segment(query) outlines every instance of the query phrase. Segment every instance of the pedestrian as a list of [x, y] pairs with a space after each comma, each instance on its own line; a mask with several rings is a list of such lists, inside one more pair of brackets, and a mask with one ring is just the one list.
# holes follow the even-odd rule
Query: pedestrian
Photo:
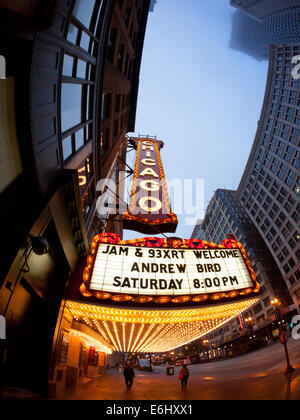
[[181, 384], [182, 390], [186, 389], [189, 376], [189, 371], [186, 365], [184, 364], [180, 372], [179, 379], [181, 380]]
[[127, 363], [125, 368], [124, 369], [125, 384], [126, 384], [127, 390], [131, 390], [135, 376], [134, 370], [130, 364], [131, 363]]
[[123, 362], [121, 361], [119, 365], [119, 372], [121, 375], [123, 368]]

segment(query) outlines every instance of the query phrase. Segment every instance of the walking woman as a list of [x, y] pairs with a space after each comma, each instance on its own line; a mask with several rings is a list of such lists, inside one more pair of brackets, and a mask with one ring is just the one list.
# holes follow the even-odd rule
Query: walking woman
[[190, 374], [189, 375], [189, 371], [186, 365], [183, 365], [183, 366], [180, 372], [179, 379], [181, 379], [181, 382], [182, 390], [185, 390], [187, 386], [188, 379]]
[[127, 389], [127, 390], [131, 390], [132, 384], [133, 386], [133, 381], [135, 377], [134, 369], [131, 367], [130, 363], [127, 363], [123, 373], [125, 378], [125, 382]]

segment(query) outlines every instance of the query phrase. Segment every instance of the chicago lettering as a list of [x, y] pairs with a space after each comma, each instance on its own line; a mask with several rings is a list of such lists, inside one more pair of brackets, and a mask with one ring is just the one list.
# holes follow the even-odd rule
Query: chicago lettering
[[[147, 193], [139, 199], [138, 206], [147, 213], [157, 213], [162, 210], [163, 205], [161, 200], [153, 195], [149, 195], [149, 192], [157, 192], [161, 189], [159, 182], [156, 180], [160, 178], [159, 174], [151, 167], [157, 167], [157, 163], [156, 159], [153, 159], [153, 152], [155, 155], [155, 150], [154, 143], [150, 141], [142, 141], [142, 150], [146, 152], [147, 157], [141, 160], [141, 164], [147, 167], [139, 173], [139, 177], [149, 176], [153, 179], [145, 180], [140, 182], [140, 187], [143, 194]], [[151, 203], [151, 206], [148, 204]]]

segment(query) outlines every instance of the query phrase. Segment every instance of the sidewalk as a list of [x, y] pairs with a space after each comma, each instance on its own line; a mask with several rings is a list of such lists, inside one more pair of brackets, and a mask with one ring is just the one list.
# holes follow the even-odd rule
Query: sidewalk
[[[188, 386], [186, 391], [182, 391], [178, 377], [181, 367], [176, 367], [174, 376], [166, 376], [166, 367], [156, 367], [157, 373], [135, 371], [136, 375], [132, 391], [126, 391], [123, 375], [119, 373], [118, 369], [108, 369], [107, 375], [86, 384], [79, 389], [68, 392], [61, 400], [102, 400], [106, 401], [139, 400], [161, 401], [200, 400], [300, 400], [300, 341], [290, 341], [289, 346], [291, 365], [295, 368], [295, 372], [287, 376], [283, 374], [286, 364], [283, 346], [279, 344], [231, 359], [190, 366], [190, 377]], [[34, 395], [22, 390], [8, 388], [3, 390], [3, 398], [10, 399], [39, 399]]]
[[236, 374], [231, 377], [226, 368], [224, 372], [217, 372], [221, 375], [215, 375], [214, 368], [218, 369], [215, 364], [211, 364], [209, 369], [205, 369], [202, 374], [194, 371], [194, 367], [190, 367], [191, 375], [187, 391], [182, 391], [178, 377], [179, 369], [176, 369], [174, 376], [167, 376], [164, 369], [159, 373], [145, 373], [137, 372], [132, 391], [126, 391], [123, 378], [117, 371], [109, 371], [108, 375], [100, 380], [88, 385], [74, 394], [67, 395], [64, 399], [77, 400], [154, 400], [158, 401], [167, 400], [284, 400], [288, 399], [295, 400], [300, 400], [300, 358], [294, 366], [296, 369], [293, 375], [287, 377], [281, 372], [285, 364], [281, 364], [265, 372], [262, 371], [253, 373], [250, 375]]

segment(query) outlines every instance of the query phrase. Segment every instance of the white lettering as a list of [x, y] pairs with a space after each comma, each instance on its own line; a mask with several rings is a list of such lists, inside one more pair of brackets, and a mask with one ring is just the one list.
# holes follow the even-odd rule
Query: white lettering
[[154, 147], [152, 146], [143, 145], [142, 150], [149, 150], [154, 151]]
[[159, 191], [160, 187], [158, 182], [154, 180], [145, 180], [147, 181], [142, 181], [140, 184], [141, 189], [145, 190], [146, 191], [156, 192]]
[[154, 166], [156, 165], [156, 161], [154, 159], [146, 158], [142, 160], [141, 159], [141, 163], [144, 165], [149, 166]]
[[0, 55], [0, 79], [6, 79], [6, 61], [4, 56]]
[[0, 316], [0, 338], [1, 340], [5, 340], [6, 338], [6, 322], [4, 317], [2, 316]]
[[293, 317], [292, 322], [294, 324], [298, 324], [293, 328], [292, 332], [292, 336], [294, 340], [296, 340], [300, 339], [300, 315], [297, 315]]
[[[149, 213], [154, 213], [159, 211], [162, 209], [162, 205], [161, 201], [154, 197], [142, 197], [139, 201], [139, 207], [145, 211]], [[145, 204], [150, 201], [154, 203], [154, 205], [153, 207], [149, 207], [149, 206]]]
[[292, 58], [292, 64], [296, 64], [292, 71], [292, 76], [294, 80], [299, 80], [300, 78], [300, 55], [297, 55]]
[[153, 176], [155, 178], [159, 178], [159, 175], [151, 168], [147, 168], [139, 174], [141, 175], [139, 176], [147, 176], [145, 175]]

